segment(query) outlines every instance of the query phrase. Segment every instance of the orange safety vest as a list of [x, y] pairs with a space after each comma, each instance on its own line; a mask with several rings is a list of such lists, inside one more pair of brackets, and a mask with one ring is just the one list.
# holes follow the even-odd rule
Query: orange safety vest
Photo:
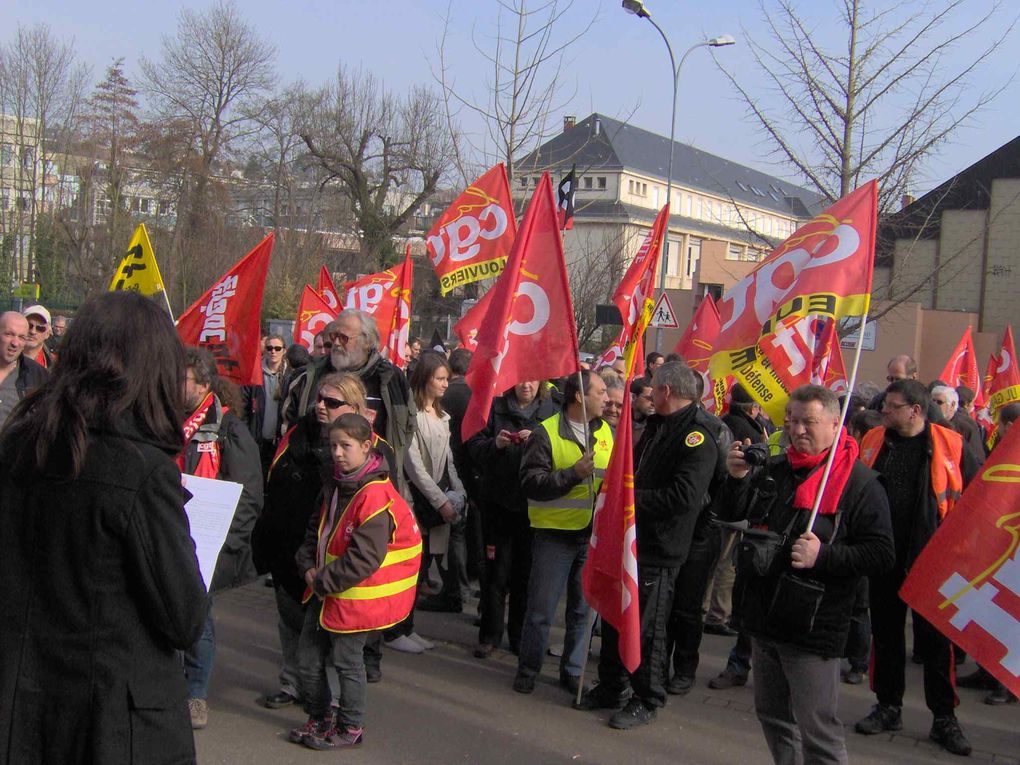
[[[348, 633], [388, 628], [400, 622], [411, 612], [416, 596], [422, 549], [421, 534], [411, 509], [387, 478], [367, 483], [354, 495], [337, 520], [325, 552], [326, 565], [345, 554], [351, 536], [358, 527], [381, 512], [390, 512], [395, 529], [387, 545], [387, 552], [379, 568], [359, 584], [339, 593], [330, 593], [324, 598], [320, 614], [320, 625], [331, 632]], [[319, 535], [323, 534], [328, 515], [328, 506], [324, 506], [319, 525]], [[311, 590], [306, 590], [305, 601], [311, 596]]]
[[[943, 519], [947, 513], [952, 509], [962, 493], [963, 479], [960, 470], [963, 445], [962, 435], [945, 427], [930, 422], [931, 464], [931, 487], [937, 501], [939, 520]], [[861, 460], [870, 467], [874, 466], [878, 455], [884, 445], [886, 429], [880, 425], [868, 431], [864, 436], [861, 443]]]

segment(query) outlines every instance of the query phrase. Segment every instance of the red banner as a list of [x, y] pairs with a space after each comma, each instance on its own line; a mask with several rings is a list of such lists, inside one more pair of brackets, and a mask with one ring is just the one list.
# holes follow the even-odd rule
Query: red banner
[[498, 276], [504, 268], [517, 231], [510, 189], [505, 167], [501, 162], [485, 173], [456, 198], [428, 233], [426, 239], [429, 256], [439, 279], [441, 292], [444, 296], [455, 287]]
[[732, 374], [761, 405], [774, 422], [781, 422], [789, 393], [795, 380], [813, 361], [804, 341], [811, 333], [811, 324], [796, 324], [797, 318], [863, 316], [869, 308], [873, 267], [877, 205], [877, 181], [872, 181], [845, 197], [800, 228], [751, 273], [727, 291], [718, 305], [722, 324], [720, 336], [710, 363], [713, 378], [718, 380]]
[[411, 313], [411, 297], [413, 278], [413, 264], [410, 243], [406, 246], [405, 259], [400, 269], [397, 282], [399, 291], [398, 298], [392, 313], [385, 343], [388, 350], [388, 359], [403, 370], [407, 363], [406, 352], [409, 339], [409, 332]]
[[411, 266], [409, 248], [403, 264], [378, 273], [368, 275], [356, 281], [345, 283], [345, 307], [363, 311], [375, 319], [380, 338], [380, 344], [378, 349], [383, 356], [402, 366], [404, 361], [391, 358], [391, 335], [395, 330], [399, 336], [403, 332], [405, 346], [409, 328], [410, 314], [410, 273], [405, 274]]
[[312, 352], [315, 336], [337, 317], [338, 312], [329, 304], [321, 293], [306, 285], [303, 289], [293, 333], [294, 341]]
[[707, 411], [719, 415], [725, 412], [728, 405], [729, 390], [732, 384], [732, 378], [728, 376], [716, 384], [709, 375], [709, 366], [711, 357], [716, 347], [721, 326], [721, 322], [715, 302], [711, 295], [706, 295], [698, 306], [693, 317], [674, 349], [695, 372], [702, 377], [704, 389], [702, 403]]
[[1013, 426], [1007, 433], [917, 559], [900, 591], [900, 597], [1014, 693], [1020, 695], [1020, 560], [1017, 556], [1020, 526], [1020, 427]]
[[619, 633], [619, 653], [621, 661], [630, 673], [636, 671], [641, 659], [640, 617], [638, 596], [633, 455], [631, 419], [631, 396], [625, 395], [620, 421], [622, 425], [617, 431], [613, 450], [596, 503], [587, 559], [582, 572], [582, 583], [585, 599], [599, 615]]
[[1007, 404], [1020, 400], [1020, 373], [1018, 369], [1011, 325], [1007, 324], [999, 354], [991, 357], [986, 375], [986, 391], [989, 414], [994, 423], [998, 409]]
[[[624, 356], [625, 350], [632, 340], [636, 324], [654, 308], [654, 294], [660, 254], [668, 226], [668, 209], [664, 206], [660, 211], [612, 298], [621, 315], [622, 321], [621, 331], [613, 345], [603, 353], [595, 363], [595, 368], [610, 366], [618, 359]], [[647, 326], [649, 321], [645, 321], [641, 333]], [[632, 365], [628, 359], [628, 368]]]
[[453, 327], [453, 330], [460, 340], [463, 347], [473, 353], [477, 350], [478, 340], [478, 333], [491, 300], [492, 289], [490, 289], [464, 315]]
[[205, 347], [215, 356], [219, 375], [239, 385], [260, 385], [262, 381], [260, 334], [260, 317], [266, 276], [275, 235], [271, 233], [222, 277], [180, 317], [177, 323], [178, 334], [185, 345]]
[[978, 367], [978, 362], [972, 338], [972, 327], [968, 326], [965, 332], [951, 354], [945, 366], [937, 379], [944, 381], [951, 387], [966, 386], [975, 392], [974, 406], [979, 408], [984, 405], [984, 400], [982, 380]]
[[572, 304], [550, 175], [545, 173], [535, 191], [526, 211], [503, 273], [490, 291], [488, 307], [478, 333], [478, 344], [466, 376], [472, 396], [461, 427], [464, 441], [485, 426], [493, 398], [521, 380], [555, 378], [579, 371], [578, 344]]
[[[804, 384], [821, 385], [841, 395], [847, 392], [848, 384], [834, 319], [815, 315], [793, 317], [779, 321], [779, 334], [788, 333], [787, 343], [795, 345], [804, 363], [788, 367], [788, 373], [784, 381], [790, 391]], [[762, 355], [774, 368], [787, 362], [790, 357], [782, 348], [768, 344], [762, 351]]]
[[318, 292], [321, 297], [335, 314], [337, 314], [344, 309], [331, 274], [327, 267], [323, 265], [320, 270], [318, 285]]

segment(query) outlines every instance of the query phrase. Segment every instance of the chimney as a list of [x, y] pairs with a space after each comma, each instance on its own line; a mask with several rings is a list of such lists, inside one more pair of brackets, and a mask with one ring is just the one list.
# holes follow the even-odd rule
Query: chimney
[[901, 209], [905, 208], [912, 204], [915, 200], [915, 196], [908, 194], [903, 194], [901, 198]]
[[594, 122], [594, 135], [599, 137], [601, 130], [601, 122], [600, 117], [596, 116]]
[[563, 119], [563, 131], [566, 132], [575, 126], [576, 118], [572, 115], [566, 115]]

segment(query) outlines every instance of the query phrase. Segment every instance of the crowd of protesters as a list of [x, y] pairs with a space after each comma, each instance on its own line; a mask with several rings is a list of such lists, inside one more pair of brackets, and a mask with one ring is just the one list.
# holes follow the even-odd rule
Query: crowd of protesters
[[[415, 610], [461, 613], [472, 597], [471, 573], [478, 575], [478, 660], [505, 649], [518, 657], [512, 691], [530, 695], [550, 653], [558, 656], [558, 679], [578, 710], [612, 709], [609, 726], [624, 730], [651, 723], [670, 696], [683, 696], [695, 687], [703, 632], [735, 639], [725, 669], [707, 683], [714, 690], [745, 685], [754, 666], [754, 706], [775, 762], [847, 762], [843, 728], [837, 713], [840, 683], [858, 684], [869, 670], [877, 704], [854, 728], [863, 736], [902, 729], [908, 608], [897, 593], [910, 567], [986, 457], [984, 434], [972, 418], [974, 393], [937, 380], [925, 387], [908, 355], [890, 360], [885, 390], [863, 386], [850, 397], [845, 429], [840, 427], [842, 400], [825, 388], [804, 385], [791, 393], [784, 423], [772, 423], [742, 387], [734, 385], [722, 419], [704, 410], [703, 378], [676, 355], [649, 354], [643, 374], [626, 383], [621, 363], [557, 380], [522, 380], [495, 399], [485, 428], [464, 442], [459, 429], [471, 392], [464, 378], [472, 355], [410, 342], [407, 373], [380, 355], [376, 323], [358, 310], [345, 310], [316, 337], [310, 353], [275, 333], [263, 337], [262, 385], [237, 388], [219, 376], [210, 352], [181, 346], [171, 324], [152, 302], [131, 293], [110, 293], [86, 302], [71, 323], [39, 306], [0, 315], [0, 536], [0, 597], [8, 610], [0, 625], [0, 754], [6, 761], [73, 762], [192, 761], [194, 730], [210, 724], [207, 694], [215, 657], [214, 604], [217, 593], [269, 576], [278, 610], [279, 683], [260, 700], [268, 708], [302, 705], [308, 717], [286, 734], [294, 743], [321, 750], [357, 746], [364, 740], [368, 685], [383, 680], [383, 647], [418, 655], [434, 646], [415, 630]], [[592, 615], [581, 588], [597, 495], [621, 428], [632, 428], [641, 659], [633, 673], [624, 668], [617, 630]], [[917, 613], [913, 613], [913, 659], [922, 665], [932, 739], [953, 754], [968, 755], [972, 749], [955, 716], [956, 685], [987, 689], [990, 705], [1017, 701], [983, 669], [955, 680], [959, 651]], [[209, 582], [200, 575], [182, 504], [179, 473], [240, 483], [243, 491]], [[593, 630], [600, 642], [596, 684], [580, 687]], [[830, 449], [836, 452], [814, 525], [807, 524]], [[566, 631], [562, 648], [550, 646], [550, 629], [563, 600]], [[1020, 403], [1000, 409], [999, 435], [1020, 416]], [[621, 420], [627, 396], [632, 420]]]

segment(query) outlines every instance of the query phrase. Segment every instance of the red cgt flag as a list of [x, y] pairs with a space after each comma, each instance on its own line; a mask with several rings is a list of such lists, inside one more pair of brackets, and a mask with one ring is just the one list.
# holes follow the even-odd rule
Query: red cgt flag
[[489, 293], [488, 309], [479, 328], [477, 348], [465, 378], [473, 393], [462, 424], [462, 436], [465, 441], [485, 426], [494, 397], [521, 380], [555, 378], [579, 371], [578, 346], [573, 310], [550, 175], [545, 173], [535, 191], [526, 211], [503, 273]]
[[704, 389], [702, 403], [707, 411], [721, 416], [726, 407], [725, 402], [733, 379], [728, 376], [722, 380], [718, 390], [710, 377], [709, 370], [710, 359], [715, 349], [721, 327], [721, 322], [715, 302], [711, 295], [706, 295], [698, 306], [693, 317], [674, 349], [695, 372], [702, 377]]
[[323, 265], [320, 270], [318, 286], [318, 293], [328, 305], [332, 311], [337, 314], [344, 309], [331, 274], [327, 267]]
[[454, 326], [453, 330], [460, 340], [464, 348], [473, 353], [478, 349], [478, 335], [483, 319], [487, 312], [493, 290], [489, 289], [464, 315]]
[[915, 562], [900, 591], [902, 599], [1015, 694], [1020, 695], [1020, 558], [1016, 555], [1020, 536], [1020, 426], [1009, 430]]
[[456, 287], [499, 275], [504, 268], [517, 231], [509, 183], [505, 167], [501, 162], [485, 173], [459, 195], [427, 234], [426, 241], [430, 258], [440, 282], [441, 293], [445, 295]]
[[[809, 315], [780, 320], [779, 333], [787, 333], [787, 342], [796, 345], [803, 355], [804, 363], [787, 369], [787, 375], [784, 381], [788, 391], [805, 384], [821, 385], [841, 395], [847, 391], [848, 385], [834, 318], [825, 316]], [[769, 344], [762, 351], [762, 355], [774, 367], [788, 362], [789, 357], [783, 348]]]
[[328, 303], [323, 294], [306, 285], [303, 289], [293, 333], [295, 342], [303, 346], [311, 352], [313, 348], [315, 336], [337, 317], [338, 312]]
[[[664, 206], [660, 211], [612, 298], [621, 315], [622, 328], [613, 345], [601, 354], [594, 367], [609, 366], [624, 355], [638, 325], [654, 306], [654, 292], [659, 259], [668, 224], [668, 209]], [[640, 330], [642, 334], [647, 324], [646, 320]], [[632, 353], [637, 351], [636, 344]]]
[[408, 343], [411, 312], [411, 297], [413, 278], [413, 264], [410, 244], [407, 244], [405, 254], [405, 258], [398, 274], [397, 284], [399, 291], [396, 303], [391, 317], [386, 339], [386, 344], [388, 351], [388, 360], [402, 369], [407, 365], [406, 352]]
[[261, 385], [262, 379], [260, 344], [260, 316], [266, 277], [274, 239], [272, 232], [225, 274], [179, 318], [176, 326], [183, 344], [207, 348], [215, 356], [219, 375], [239, 385]]
[[[411, 263], [409, 246], [404, 262], [399, 266], [377, 273], [368, 275], [356, 281], [345, 283], [346, 296], [344, 303], [345, 307], [363, 311], [374, 318], [380, 337], [379, 351], [393, 363], [403, 367], [403, 359], [394, 359], [392, 355], [394, 346], [400, 344], [399, 338], [402, 331], [406, 346], [410, 317]], [[391, 336], [397, 332], [397, 339], [391, 343]]]
[[[620, 659], [629, 672], [635, 672], [641, 660], [641, 646], [637, 570], [633, 453], [630, 396], [625, 396], [620, 422], [625, 426], [618, 428], [613, 450], [596, 503], [587, 559], [582, 572], [582, 583], [585, 599], [619, 634], [619, 649]], [[633, 378], [628, 377], [628, 389]]]
[[972, 327], [968, 326], [937, 379], [944, 381], [953, 388], [963, 385], [975, 391], [975, 406], [979, 408], [984, 405], [984, 398], [976, 354], [972, 338]]

